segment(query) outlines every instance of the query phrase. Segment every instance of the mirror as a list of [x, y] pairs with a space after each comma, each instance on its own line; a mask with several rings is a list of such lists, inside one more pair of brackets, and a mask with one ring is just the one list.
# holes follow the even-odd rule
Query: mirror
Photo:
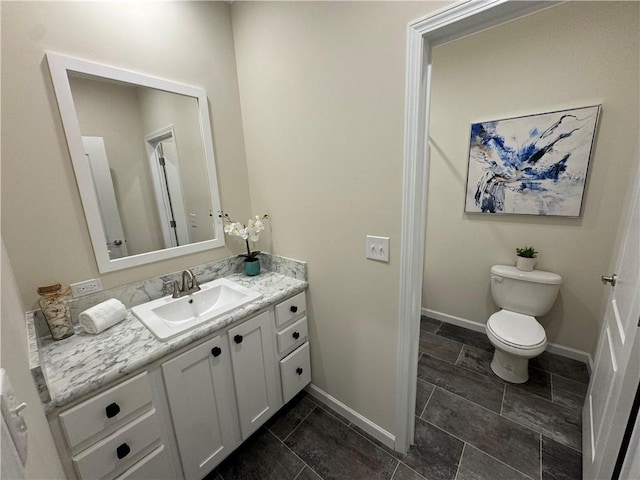
[[224, 246], [223, 226], [217, 215], [220, 205], [206, 95], [203, 89], [49, 52], [47, 58], [86, 219], [99, 271], [103, 273], [218, 247]]

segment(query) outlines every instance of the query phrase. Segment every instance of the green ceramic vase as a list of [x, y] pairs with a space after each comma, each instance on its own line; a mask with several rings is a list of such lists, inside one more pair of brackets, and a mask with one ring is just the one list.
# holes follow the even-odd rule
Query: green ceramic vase
[[250, 259], [245, 260], [243, 265], [244, 267], [244, 271], [245, 275], [250, 276], [254, 276], [259, 274], [260, 272], [260, 263], [258, 259], [256, 258], [257, 259], [248, 260]]

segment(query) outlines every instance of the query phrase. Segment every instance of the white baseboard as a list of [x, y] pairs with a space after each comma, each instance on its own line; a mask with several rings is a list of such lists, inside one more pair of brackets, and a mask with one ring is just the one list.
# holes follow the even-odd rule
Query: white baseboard
[[485, 326], [484, 324], [447, 314], [424, 308], [421, 309], [422, 314], [431, 318], [447, 323], [459, 326], [475, 331], [485, 333]]
[[[447, 323], [459, 326], [475, 331], [485, 333], [485, 324], [428, 309], [423, 307], [421, 310], [422, 314], [431, 318]], [[546, 350], [552, 353], [586, 363], [589, 373], [592, 374], [593, 360], [589, 353], [554, 343], [548, 343]]]
[[389, 448], [394, 449], [395, 441], [395, 436], [341, 402], [318, 387], [311, 383], [306, 389], [309, 394], [329, 408], [342, 416]]

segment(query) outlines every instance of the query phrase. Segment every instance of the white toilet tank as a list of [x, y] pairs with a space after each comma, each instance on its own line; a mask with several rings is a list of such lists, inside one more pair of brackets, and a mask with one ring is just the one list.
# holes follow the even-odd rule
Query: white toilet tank
[[491, 290], [494, 301], [500, 308], [536, 317], [546, 314], [550, 310], [556, 299], [562, 279], [560, 275], [550, 272], [535, 270], [529, 272], [518, 270], [515, 266], [495, 265], [491, 267]]

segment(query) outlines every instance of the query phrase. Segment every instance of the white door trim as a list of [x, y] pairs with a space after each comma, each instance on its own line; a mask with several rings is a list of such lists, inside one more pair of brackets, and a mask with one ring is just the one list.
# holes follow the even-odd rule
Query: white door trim
[[409, 23], [407, 29], [407, 56], [405, 90], [405, 130], [403, 172], [403, 202], [402, 207], [399, 297], [399, 319], [396, 373], [396, 417], [395, 450], [404, 453], [413, 442], [419, 331], [419, 321], [421, 309], [422, 285], [427, 207], [427, 195], [429, 155], [426, 142], [429, 137], [429, 113], [431, 82], [431, 50], [434, 46], [457, 39], [540, 10], [554, 6], [561, 2], [497, 0], [465, 0]]

